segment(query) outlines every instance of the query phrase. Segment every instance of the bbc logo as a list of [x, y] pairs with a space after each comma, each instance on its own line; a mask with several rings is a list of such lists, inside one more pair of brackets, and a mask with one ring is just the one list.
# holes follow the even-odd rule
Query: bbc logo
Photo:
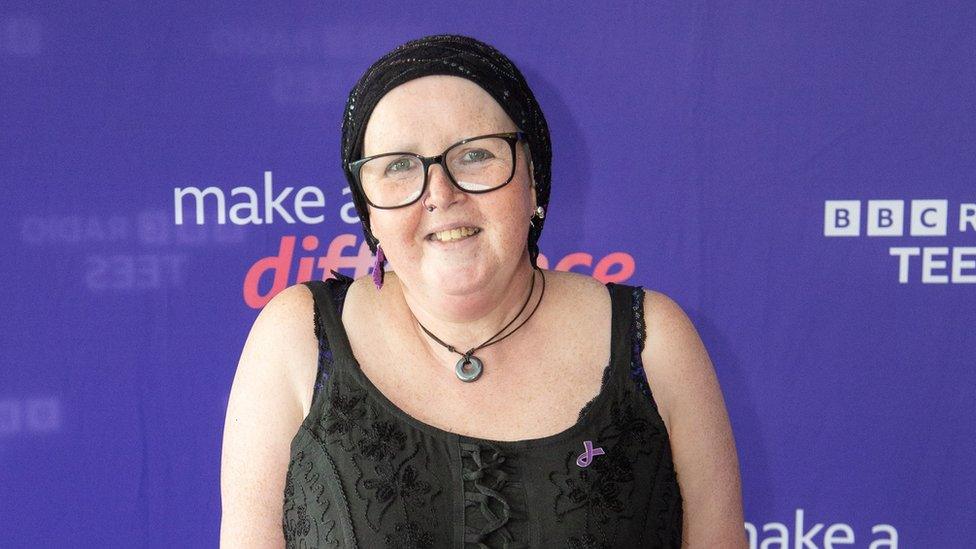
[[[868, 200], [866, 209], [865, 236], [905, 236], [906, 224], [909, 236], [946, 236], [949, 229], [949, 201], [944, 199], [920, 199], [910, 201], [906, 222], [906, 206], [904, 200]], [[824, 236], [832, 237], [861, 236], [861, 200], [826, 200], [824, 212]], [[976, 204], [965, 204], [960, 204], [958, 226], [960, 233], [969, 230], [976, 231]]]

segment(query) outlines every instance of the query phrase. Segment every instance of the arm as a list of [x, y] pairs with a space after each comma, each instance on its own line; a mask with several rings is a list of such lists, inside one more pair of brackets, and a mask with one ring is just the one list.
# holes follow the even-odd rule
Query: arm
[[313, 299], [309, 290], [298, 283], [280, 292], [258, 314], [245, 343], [230, 392], [224, 427], [221, 463], [221, 489], [222, 511], [219, 543], [223, 547], [285, 547], [281, 524], [285, 478], [290, 457], [290, 444], [304, 418], [310, 399], [317, 364], [318, 346], [313, 327]]
[[695, 328], [680, 306], [664, 294], [647, 290], [644, 301], [647, 336], [642, 358], [650, 387], [669, 432], [675, 468], [683, 500], [683, 546], [693, 548], [717, 547], [728, 548], [747, 548], [745, 532], [738, 459], [730, 423], [719, 384], [706, 350]]

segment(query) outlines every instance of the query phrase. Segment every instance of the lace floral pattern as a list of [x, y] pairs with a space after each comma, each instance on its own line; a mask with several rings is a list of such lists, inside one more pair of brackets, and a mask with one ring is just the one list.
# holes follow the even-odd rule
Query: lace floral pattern
[[338, 449], [343, 450], [342, 463], [355, 475], [354, 490], [358, 503], [365, 509], [364, 521], [374, 533], [385, 533], [387, 547], [430, 547], [438, 525], [435, 517], [429, 516], [432, 501], [441, 493], [441, 484], [426, 463], [427, 456], [420, 444], [410, 442], [399, 424], [380, 414], [363, 390], [342, 382], [337, 378], [333, 382], [327, 410], [313, 430], [323, 449], [327, 448], [334, 453]]
[[[323, 449], [342, 450], [341, 460], [344, 467], [354, 472], [353, 490], [358, 504], [363, 507], [365, 523], [373, 533], [381, 537], [387, 547], [434, 547], [439, 523], [431, 513], [431, 504], [441, 493], [441, 484], [429, 465], [428, 456], [420, 443], [405, 432], [401, 423], [378, 409], [366, 391], [339, 376], [333, 379], [326, 409], [313, 430]], [[340, 315], [345, 293], [352, 279], [340, 276], [333, 288], [331, 297]], [[327, 346], [327, 340], [320, 340], [320, 346]]]
[[[332, 503], [325, 495], [327, 487], [321, 482], [310, 457], [305, 451], [298, 451], [290, 460], [286, 476], [285, 493], [285, 503], [282, 519], [282, 530], [289, 547], [303, 545], [302, 540], [314, 539], [320, 547], [338, 547], [337, 526]], [[310, 514], [310, 509], [313, 505], [318, 514], [313, 518]]]
[[[336, 375], [334, 359], [320, 313], [316, 306], [315, 320], [316, 334], [319, 341], [319, 374], [316, 391], [328, 391], [322, 412], [307, 433], [322, 452], [314, 457], [328, 462], [333, 470], [343, 471], [342, 477], [350, 477], [349, 489], [336, 477], [333, 490], [338, 493], [346, 513], [362, 508], [364, 523], [374, 534], [367, 539], [381, 541], [368, 545], [402, 548], [434, 548], [442, 524], [431, 515], [432, 503], [441, 493], [441, 484], [428, 466], [428, 457], [416, 440], [411, 441], [399, 423], [391, 417], [380, 412], [364, 390]], [[309, 452], [299, 451], [292, 456], [285, 488], [285, 509], [282, 526], [287, 545], [297, 547], [338, 546], [340, 536], [334, 516], [311, 517], [308, 510], [315, 506], [303, 505], [305, 494], [299, 492], [313, 488], [324, 509], [336, 508], [326, 497], [326, 487], [319, 482]], [[330, 296], [340, 312], [350, 278], [340, 279], [329, 284]], [[346, 541], [355, 544], [366, 532], [347, 533]], [[319, 524], [326, 526], [325, 530], [315, 531]], [[346, 492], [354, 497], [347, 500]]]
[[434, 539], [431, 532], [421, 527], [419, 523], [411, 521], [395, 523], [394, 532], [386, 537], [386, 546], [392, 548], [407, 548], [426, 549], [434, 547]]
[[600, 543], [593, 535], [585, 534], [580, 537], [571, 537], [568, 539], [567, 546], [571, 549], [613, 549], [611, 546]]
[[[333, 355], [325, 331], [337, 329], [316, 311], [315, 327], [320, 346], [317, 390], [324, 394], [313, 402], [317, 413], [299, 433], [307, 438], [295, 447], [287, 472], [282, 528], [289, 547], [363, 547], [434, 548], [460, 545], [477, 549], [526, 547], [541, 543], [581, 549], [620, 547], [679, 547], [681, 542], [681, 499], [671, 458], [669, 441], [648, 386], [640, 356], [646, 338], [643, 308], [644, 291], [639, 287], [611, 288], [614, 296], [616, 334], [626, 334], [632, 345], [616, 354], [603, 373], [600, 392], [606, 397], [591, 400], [580, 412], [578, 435], [537, 446], [511, 446], [468, 437], [437, 437], [404, 418], [371, 392], [376, 389]], [[351, 278], [341, 277], [322, 286], [314, 286], [318, 301], [326, 290], [333, 303], [341, 308]], [[594, 448], [602, 450], [582, 466], [577, 459]], [[349, 356], [349, 349], [337, 350], [336, 356]]]
[[553, 505], [556, 516], [564, 519], [574, 512], [584, 514], [583, 532], [567, 538], [567, 545], [584, 547], [595, 546], [597, 542], [613, 546], [617, 522], [633, 518], [635, 509], [630, 505], [634, 489], [635, 467], [650, 467], [648, 460], [652, 446], [648, 443], [655, 433], [650, 423], [637, 413], [633, 403], [628, 401], [611, 403], [611, 421], [601, 429], [596, 441], [606, 452], [602, 455], [595, 457], [590, 467], [580, 468], [576, 462], [578, 452], [572, 451], [566, 453], [562, 470], [550, 473], [549, 479], [559, 490]]
[[[595, 458], [589, 468], [576, 467], [576, 452], [567, 452], [562, 469], [549, 474], [549, 478], [558, 490], [553, 506], [554, 514], [567, 521], [575, 515], [582, 530], [566, 538], [566, 546], [577, 548], [593, 548], [616, 547], [620, 525], [650, 513], [655, 515], [646, 519], [653, 539], [644, 541], [654, 547], [681, 547], [681, 501], [671, 458], [669, 441], [648, 386], [641, 359], [645, 335], [643, 307], [644, 290], [635, 286], [630, 292], [631, 319], [629, 333], [632, 345], [628, 376], [633, 384], [626, 387], [612, 403], [609, 411], [610, 421], [600, 431], [595, 444], [599, 444], [606, 452]], [[644, 502], [636, 498], [635, 485], [639, 478], [638, 470], [641, 475], [654, 470], [655, 482], [650, 496]], [[654, 413], [650, 414], [639, 407], [646, 401], [651, 401]], [[635, 398], [635, 391], [641, 395], [640, 399]]]

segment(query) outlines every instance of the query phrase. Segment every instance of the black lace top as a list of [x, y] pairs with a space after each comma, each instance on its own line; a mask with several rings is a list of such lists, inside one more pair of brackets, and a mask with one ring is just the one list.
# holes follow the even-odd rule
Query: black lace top
[[672, 461], [669, 437], [645, 379], [640, 356], [644, 337], [643, 288], [608, 283], [613, 305], [611, 362], [604, 370], [601, 391], [581, 411], [576, 425], [548, 437], [518, 441], [490, 441], [448, 432], [419, 421], [389, 401], [359, 369], [341, 322], [341, 307], [351, 278], [304, 282], [315, 297], [315, 332], [319, 342], [318, 374], [310, 411], [293, 440], [285, 487], [282, 528], [288, 547], [503, 548], [531, 547], [610, 548], [681, 547], [682, 500]]

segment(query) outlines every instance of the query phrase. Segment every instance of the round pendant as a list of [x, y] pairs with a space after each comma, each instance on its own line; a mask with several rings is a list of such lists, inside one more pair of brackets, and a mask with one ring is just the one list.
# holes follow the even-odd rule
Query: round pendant
[[468, 382], [472, 382], [479, 378], [483, 370], [483, 364], [481, 360], [474, 356], [464, 357], [459, 359], [456, 365], [456, 375], [461, 381]]

